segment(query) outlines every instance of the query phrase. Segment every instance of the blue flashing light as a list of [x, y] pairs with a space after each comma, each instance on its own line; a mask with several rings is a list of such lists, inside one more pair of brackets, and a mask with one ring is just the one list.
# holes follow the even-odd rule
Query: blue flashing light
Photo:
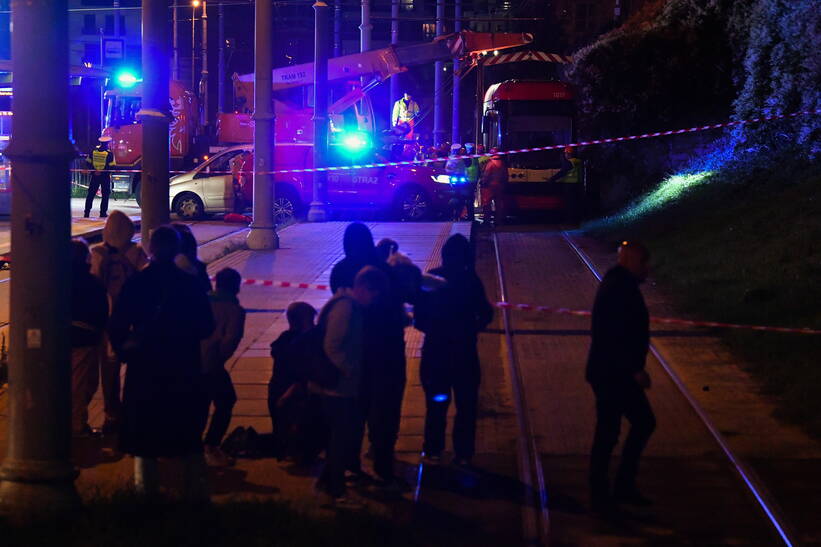
[[117, 74], [115, 78], [117, 83], [121, 87], [128, 88], [132, 87], [137, 84], [140, 80], [134, 73], [127, 71], [122, 71]]
[[448, 396], [447, 394], [438, 394], [433, 396], [433, 401], [436, 402], [441, 403], [447, 401], [449, 397]]
[[359, 132], [352, 132], [348, 133], [344, 133], [341, 137], [341, 141], [346, 150], [351, 153], [358, 153], [363, 151], [370, 147], [370, 142], [365, 133]]

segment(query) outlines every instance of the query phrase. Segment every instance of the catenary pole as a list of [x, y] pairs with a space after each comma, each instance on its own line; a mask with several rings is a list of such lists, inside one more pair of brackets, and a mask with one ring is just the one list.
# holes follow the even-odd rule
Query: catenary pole
[[360, 30], [360, 51], [363, 52], [371, 50], [371, 35], [373, 27], [371, 23], [371, 0], [361, 0], [361, 23], [359, 28]]
[[201, 118], [204, 131], [208, 132], [208, 124], [210, 123], [209, 108], [208, 79], [209, 75], [208, 66], [208, 32], [207, 1], [202, 0], [201, 31], [201, 77], [199, 83], [199, 92], [202, 110]]
[[[460, 74], [461, 62], [456, 56], [453, 60], [453, 83], [452, 106], [452, 122], [451, 143], [463, 142], [460, 125], [460, 91], [461, 83], [459, 75]], [[462, 0], [454, 0], [455, 4], [454, 6], [455, 10], [454, 15], [455, 19], [454, 24], [454, 31], [459, 33], [462, 29]]]
[[[319, 0], [313, 4], [315, 15], [314, 70], [314, 106], [313, 123], [314, 129], [313, 166], [318, 167], [326, 165], [328, 142], [328, 28], [329, 7], [323, 0]], [[327, 220], [326, 202], [326, 192], [327, 174], [323, 172], [313, 172], [313, 198], [308, 214], [308, 220], [312, 222], [323, 222]]]
[[333, 53], [334, 57], [338, 57], [342, 55], [342, 49], [341, 32], [343, 20], [342, 0], [334, 0], [334, 19], [333, 23], [334, 27], [333, 30], [334, 36]]
[[253, 220], [247, 240], [248, 247], [253, 250], [264, 250], [279, 248], [279, 241], [274, 222], [274, 176], [270, 174], [274, 166], [274, 147], [275, 117], [272, 100], [272, 58], [273, 50], [272, 27], [272, 1], [260, 0], [255, 3], [254, 102], [254, 123]]
[[[444, 112], [443, 107], [443, 96], [442, 92], [445, 63], [441, 61], [436, 61], [434, 65], [435, 66], [434, 85], [434, 118], [433, 123], [434, 127], [433, 131], [434, 143], [438, 145], [443, 142], [445, 133], [443, 117]], [[444, 35], [445, 0], [436, 0], [436, 36]]]
[[70, 461], [71, 371], [69, 331], [71, 318], [70, 305], [70, 276], [66, 275], [70, 261], [70, 162], [75, 153], [68, 138], [69, 72], [68, 9], [67, 0], [15, 0], [12, 4], [12, 64], [16, 97], [13, 105], [14, 123], [10, 144], [3, 153], [11, 159], [12, 183], [11, 248], [15, 261], [15, 282], [11, 284], [11, 347], [8, 389], [8, 449], [0, 473], [0, 511], [13, 519], [25, 520], [42, 514], [59, 513], [79, 502], [73, 482], [77, 474]]
[[141, 109], [136, 115], [142, 121], [143, 137], [143, 152], [141, 185], [141, 234], [143, 242], [149, 242], [152, 229], [169, 222], [169, 95], [169, 63], [168, 0], [142, 0], [142, 39], [143, 95]]
[[218, 39], [219, 45], [218, 50], [217, 73], [217, 113], [223, 112], [225, 108], [225, 80], [226, 76], [225, 63], [225, 23], [224, 8], [222, 0], [219, 0], [218, 7]]
[[180, 80], [179, 53], [179, 40], [178, 17], [178, 7], [175, 3], [172, 9], [172, 48], [173, 52], [172, 73], [173, 80]]
[[[390, 32], [391, 40], [391, 44], [395, 46], [399, 44], [399, 40], [400, 24], [399, 20], [400, 6], [400, 0], [391, 0], [391, 28]], [[390, 80], [389, 89], [389, 106], [388, 119], [392, 121], [392, 116], [393, 106], [400, 97], [400, 87], [399, 74], [395, 74]]]

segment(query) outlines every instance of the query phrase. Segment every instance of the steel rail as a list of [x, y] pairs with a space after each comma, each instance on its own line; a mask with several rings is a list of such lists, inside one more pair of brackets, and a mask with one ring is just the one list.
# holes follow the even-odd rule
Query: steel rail
[[[520, 433], [517, 437], [517, 450], [519, 462], [519, 473], [524, 486], [524, 525], [525, 539], [528, 544], [549, 545], [550, 524], [547, 493], [541, 460], [536, 444], [534, 432], [529, 417], [529, 408], [526, 401], [521, 371], [513, 342], [513, 333], [509, 308], [503, 308], [502, 315], [508, 363], [516, 412], [517, 425]], [[493, 232], [493, 241], [501, 301], [508, 302], [506, 285], [500, 245], [497, 234]]]
[[[766, 488], [752, 470], [747, 467], [739, 457], [735, 455], [726, 440], [704, 410], [690, 393], [679, 376], [670, 364], [661, 354], [651, 341], [649, 349], [705, 426], [734, 468], [738, 476], [753, 497], [764, 514], [784, 544], [791, 547], [797, 543], [790, 538], [795, 536], [788, 526], [782, 512], [776, 505]], [[568, 245], [599, 282], [601, 283], [602, 277], [598, 270], [586, 254], [579, 248], [566, 231], [561, 231], [562, 237]]]

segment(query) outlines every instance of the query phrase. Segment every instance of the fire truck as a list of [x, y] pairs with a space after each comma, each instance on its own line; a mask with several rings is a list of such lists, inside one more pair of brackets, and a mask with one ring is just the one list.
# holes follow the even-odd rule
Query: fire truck
[[[487, 148], [496, 148], [501, 151], [562, 145], [574, 142], [576, 135], [576, 114], [574, 90], [566, 82], [539, 80], [507, 80], [489, 86], [484, 97], [482, 124], [483, 141]], [[551, 178], [567, 163], [562, 148], [517, 154], [506, 156], [509, 181], [507, 191], [509, 206], [519, 214], [558, 211], [578, 216], [583, 205], [586, 184], [583, 167], [574, 182], [550, 182]], [[509, 58], [511, 62], [531, 61], [548, 62], [566, 62], [566, 57], [542, 52], [518, 52], [490, 59], [487, 64], [497, 64]]]
[[[521, 33], [476, 33], [464, 31], [440, 37], [431, 42], [404, 46], [394, 46], [328, 59], [328, 77], [331, 93], [329, 144], [334, 145], [352, 141], [372, 143], [377, 139], [373, 105], [367, 92], [393, 75], [406, 71], [408, 67], [520, 46], [532, 41], [532, 35]], [[283, 145], [311, 146], [313, 140], [313, 107], [310, 103], [310, 86], [313, 82], [313, 62], [273, 69], [273, 84], [276, 117], [275, 138], [275, 166], [287, 152]], [[139, 173], [142, 150], [142, 132], [137, 114], [141, 101], [141, 85], [135, 83], [128, 87], [120, 87], [106, 92], [106, 126], [102, 134], [112, 136], [116, 167], [124, 171], [112, 175], [113, 191], [131, 191], [139, 197]], [[169, 144], [173, 167], [193, 164], [194, 138], [198, 133], [199, 107], [196, 95], [179, 82], [171, 82], [171, 109], [173, 117]], [[222, 147], [253, 142], [253, 74], [234, 75], [235, 112], [218, 114], [216, 142]]]

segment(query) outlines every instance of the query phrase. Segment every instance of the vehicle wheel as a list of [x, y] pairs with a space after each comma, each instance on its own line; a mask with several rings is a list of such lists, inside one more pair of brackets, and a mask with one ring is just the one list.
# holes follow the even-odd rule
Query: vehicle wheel
[[432, 213], [432, 203], [428, 194], [421, 188], [414, 186], [410, 186], [400, 189], [397, 199], [396, 205], [399, 219], [403, 221], [419, 221], [429, 219]]
[[283, 225], [293, 223], [301, 213], [301, 203], [297, 193], [289, 186], [281, 186], [277, 185], [275, 189], [275, 197], [273, 205], [274, 213], [274, 222], [278, 225]]
[[141, 207], [141, 200], [142, 202], [141, 194], [141, 181], [138, 177], [137, 179], [134, 183], [134, 195], [136, 200], [139, 207]]
[[200, 197], [193, 193], [189, 192], [185, 192], [176, 197], [174, 201], [173, 211], [182, 219], [197, 219], [204, 216], [204, 205]]

